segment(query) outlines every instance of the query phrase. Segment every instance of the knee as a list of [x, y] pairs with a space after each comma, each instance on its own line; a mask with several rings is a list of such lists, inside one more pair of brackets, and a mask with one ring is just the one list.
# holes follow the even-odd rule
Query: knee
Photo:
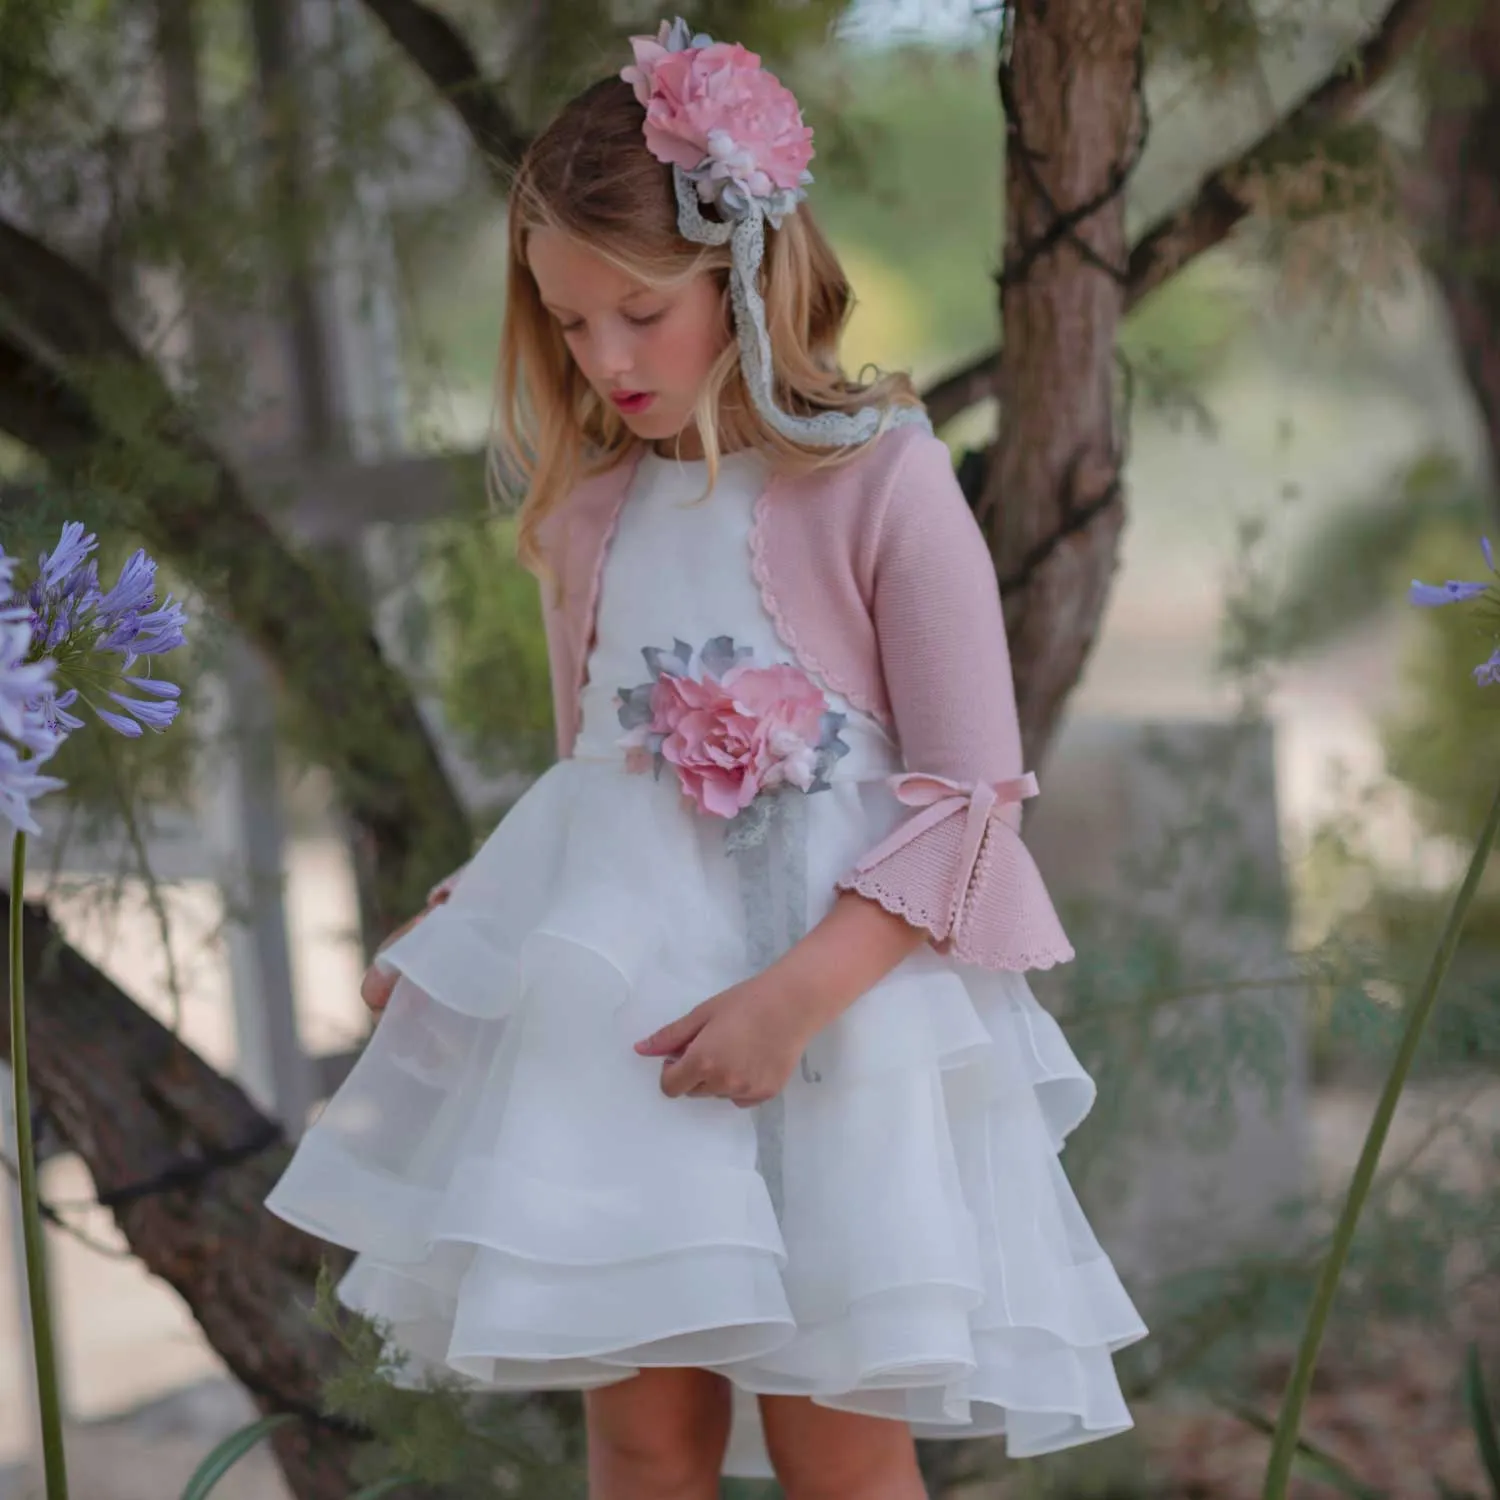
[[707, 1433], [672, 1426], [590, 1434], [591, 1466], [625, 1493], [673, 1499], [697, 1495], [712, 1481], [715, 1489], [722, 1460], [722, 1444], [715, 1444]]
[[768, 1447], [777, 1478], [789, 1500], [925, 1500], [926, 1494], [908, 1430], [901, 1424], [870, 1419], [862, 1430], [840, 1432], [830, 1440], [809, 1440], [812, 1435], [800, 1433], [789, 1441], [776, 1441], [768, 1431]]
[[595, 1478], [595, 1491], [605, 1496], [651, 1497], [655, 1500], [695, 1500], [702, 1495], [716, 1495], [729, 1427], [728, 1391], [719, 1391], [716, 1387], [693, 1390], [688, 1399], [645, 1403], [589, 1402], [588, 1432], [591, 1471]]

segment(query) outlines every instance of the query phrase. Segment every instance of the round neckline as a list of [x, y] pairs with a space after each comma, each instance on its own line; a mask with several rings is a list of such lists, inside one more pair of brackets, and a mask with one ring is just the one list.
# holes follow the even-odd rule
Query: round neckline
[[[707, 458], [690, 459], [658, 454], [654, 448], [647, 447], [644, 452], [642, 462], [668, 469], [696, 475], [706, 475], [708, 468]], [[752, 446], [719, 456], [718, 464], [721, 473], [727, 469], [748, 466], [760, 460], [760, 455]]]

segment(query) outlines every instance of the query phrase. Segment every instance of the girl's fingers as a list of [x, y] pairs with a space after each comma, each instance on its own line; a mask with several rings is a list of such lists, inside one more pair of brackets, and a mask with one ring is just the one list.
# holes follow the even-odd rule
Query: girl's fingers
[[370, 1010], [378, 1012], [384, 1009], [394, 989], [398, 972], [373, 963], [363, 977], [360, 990], [361, 999]]
[[642, 1056], [665, 1056], [683, 1052], [707, 1022], [708, 1015], [706, 1005], [701, 1005], [635, 1045], [635, 1050]]
[[380, 956], [383, 951], [418, 924], [428, 913], [424, 910], [388, 935], [377, 950], [376, 956], [363, 977], [360, 989], [361, 998], [368, 1008], [377, 1012], [384, 1009], [394, 989], [399, 972], [384, 962]]
[[677, 1059], [668, 1061], [663, 1067], [661, 1077], [661, 1087], [664, 1094], [671, 1099], [691, 1094], [697, 1089], [708, 1091], [698, 1063], [690, 1053]]

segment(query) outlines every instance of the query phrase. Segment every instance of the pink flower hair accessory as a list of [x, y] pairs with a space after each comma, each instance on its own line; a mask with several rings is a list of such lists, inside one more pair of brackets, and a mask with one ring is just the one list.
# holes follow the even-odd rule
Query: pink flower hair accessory
[[[736, 44], [724, 44], [691, 30], [681, 17], [661, 25], [656, 37], [633, 36], [634, 63], [620, 71], [645, 109], [644, 142], [653, 156], [672, 167], [680, 233], [694, 244], [730, 247], [731, 269], [729, 288], [745, 386], [758, 413], [770, 427], [793, 442], [821, 449], [865, 444], [884, 429], [910, 422], [932, 426], [921, 406], [897, 405], [794, 415], [777, 406], [773, 380], [774, 360], [758, 278], [764, 259], [767, 221], [776, 229], [806, 195], [813, 139], [792, 93], [761, 67], [760, 57]], [[704, 217], [704, 205], [714, 205], [717, 217]]]
[[761, 65], [761, 58], [740, 45], [715, 42], [705, 34], [693, 34], [680, 17], [672, 23], [663, 22], [656, 37], [631, 37], [635, 63], [620, 72], [647, 111], [644, 131], [647, 147], [657, 159], [680, 169], [694, 185], [701, 202], [715, 204], [726, 218], [741, 219], [758, 207], [775, 227], [803, 198], [811, 180], [812, 130], [804, 124], [795, 96]]
[[737, 647], [731, 637], [720, 635], [696, 652], [679, 640], [670, 651], [649, 647], [642, 651], [653, 679], [616, 695], [628, 770], [674, 769], [681, 791], [703, 814], [727, 820], [726, 846], [731, 852], [760, 843], [768, 830], [778, 795], [790, 790], [812, 793], [828, 789], [827, 773], [850, 749], [840, 734], [846, 716], [830, 710], [825, 694], [800, 667], [783, 664], [756, 667], [749, 647]]

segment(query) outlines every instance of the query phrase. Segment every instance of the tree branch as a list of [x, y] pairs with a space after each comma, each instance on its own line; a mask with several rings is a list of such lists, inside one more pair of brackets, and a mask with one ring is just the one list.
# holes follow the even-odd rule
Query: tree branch
[[504, 195], [529, 139], [506, 104], [497, 83], [485, 77], [475, 53], [465, 37], [444, 16], [421, 0], [362, 0], [368, 10], [381, 22], [392, 40], [428, 79], [438, 94], [450, 104], [466, 128], [494, 185]]
[[286, 544], [248, 498], [230, 465], [202, 438], [156, 368], [119, 326], [104, 289], [40, 241], [0, 218], [0, 304], [8, 314], [0, 340], [0, 427], [45, 458], [60, 480], [118, 488], [131, 501], [127, 522], [158, 557], [188, 579], [263, 652], [295, 706], [297, 723], [317, 728], [307, 748], [332, 771], [342, 800], [373, 859], [382, 926], [394, 927], [430, 884], [469, 853], [467, 822], [404, 680], [382, 656], [359, 600]]
[[1133, 306], [1195, 258], [1223, 241], [1254, 209], [1249, 189], [1260, 170], [1269, 162], [1284, 160], [1299, 135], [1347, 119], [1389, 74], [1422, 34], [1435, 8], [1435, 0], [1393, 0], [1380, 23], [1353, 54], [1331, 73], [1294, 109], [1237, 158], [1209, 175], [1192, 198], [1143, 234], [1131, 251], [1127, 307]]
[[[1393, 0], [1381, 21], [1355, 52], [1319, 83], [1298, 105], [1235, 158], [1207, 175], [1190, 198], [1163, 216], [1140, 236], [1130, 252], [1125, 305], [1126, 313], [1199, 256], [1223, 242], [1254, 209], [1251, 189], [1256, 176], [1268, 162], [1285, 159], [1290, 145], [1303, 133], [1348, 118], [1388, 75], [1421, 35], [1435, 7], [1435, 0]], [[923, 395], [934, 424], [942, 425], [994, 393], [1000, 358], [999, 350], [992, 350], [937, 380]]]

